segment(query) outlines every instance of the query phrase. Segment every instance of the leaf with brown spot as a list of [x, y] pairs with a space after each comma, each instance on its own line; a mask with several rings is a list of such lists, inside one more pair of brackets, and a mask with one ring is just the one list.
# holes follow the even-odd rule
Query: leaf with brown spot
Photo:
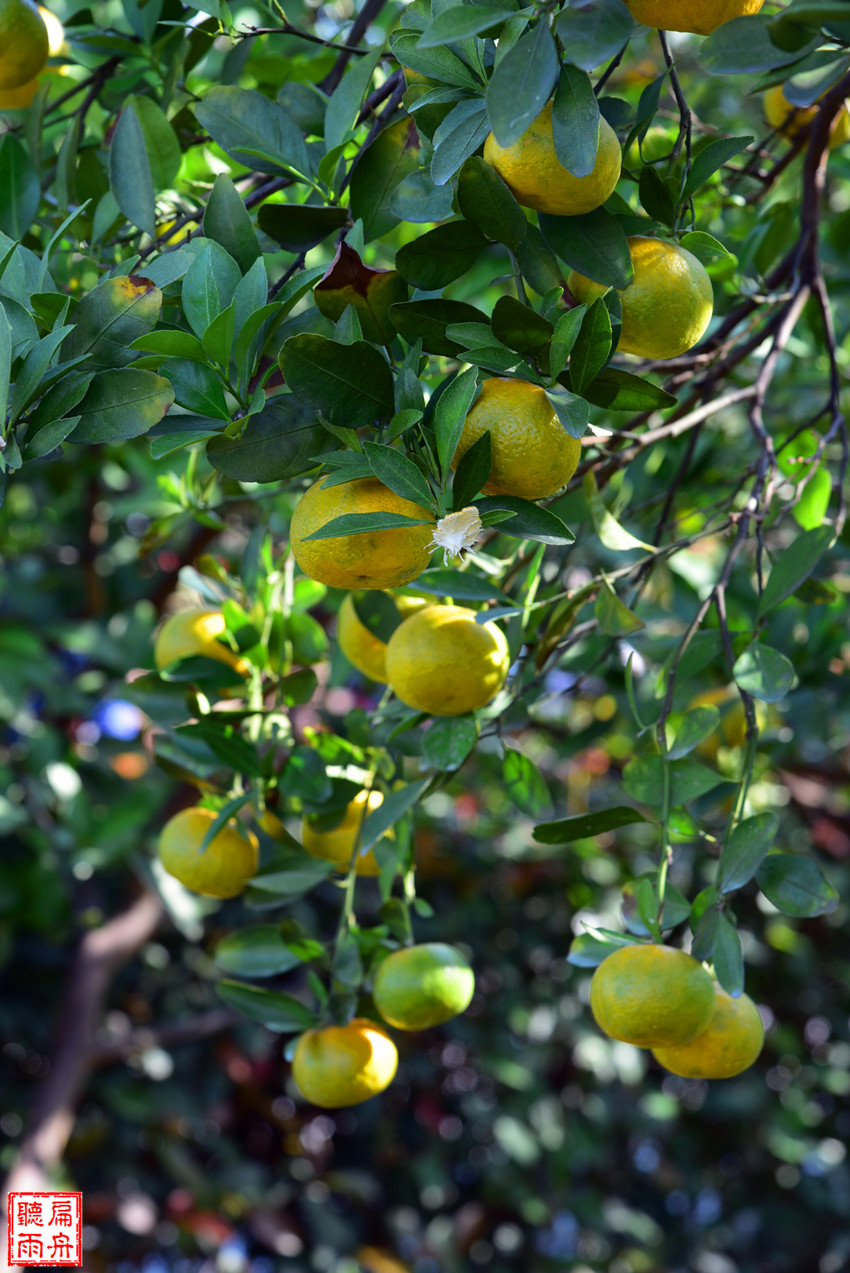
[[387, 345], [396, 337], [395, 329], [388, 316], [390, 305], [407, 300], [408, 292], [407, 285], [398, 273], [392, 270], [377, 270], [365, 266], [357, 252], [342, 241], [327, 272], [314, 289], [314, 300], [321, 313], [336, 322], [349, 304], [353, 306], [358, 316], [364, 340]]

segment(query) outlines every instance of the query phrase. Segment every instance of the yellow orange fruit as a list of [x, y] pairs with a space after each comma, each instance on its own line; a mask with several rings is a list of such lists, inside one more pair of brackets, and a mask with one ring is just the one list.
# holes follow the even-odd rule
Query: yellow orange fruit
[[598, 966], [591, 981], [590, 996], [591, 1011], [599, 1027], [612, 1038], [646, 1048], [667, 1047], [690, 1042], [707, 1028], [715, 1008], [714, 983], [702, 965], [685, 952], [669, 946], [636, 944], [618, 948]]
[[380, 1026], [365, 1018], [355, 1018], [345, 1026], [332, 1026], [307, 1030], [298, 1041], [292, 1061], [292, 1075], [302, 1094], [309, 1102], [322, 1108], [334, 1109], [358, 1104], [385, 1090], [391, 1082], [397, 1069], [398, 1055], [392, 1039]]
[[194, 807], [182, 811], [170, 819], [161, 832], [158, 848], [159, 858], [165, 870], [189, 889], [200, 894], [220, 898], [230, 898], [241, 894], [257, 870], [259, 846], [255, 835], [231, 818], [214, 837], [202, 854], [199, 848], [218, 814], [209, 809]]
[[745, 993], [734, 999], [716, 983], [714, 1012], [706, 1029], [689, 1043], [653, 1049], [653, 1055], [665, 1069], [681, 1077], [704, 1079], [716, 1079], [732, 1077], [749, 1068], [761, 1053], [764, 1040], [764, 1027], [756, 1005]]
[[213, 608], [194, 607], [180, 611], [166, 619], [155, 638], [154, 657], [156, 667], [161, 671], [177, 660], [197, 656], [201, 656], [227, 664], [244, 676], [249, 669], [249, 665], [232, 649], [217, 638], [226, 632], [226, 622], [221, 611]]
[[600, 119], [599, 146], [595, 165], [591, 173], [584, 177], [575, 177], [561, 163], [555, 151], [552, 121], [552, 105], [550, 101], [517, 141], [508, 147], [501, 147], [491, 132], [485, 140], [483, 158], [503, 179], [521, 205], [541, 212], [559, 216], [577, 215], [592, 211], [601, 206], [613, 192], [620, 175], [622, 160], [621, 148], [616, 134], [604, 118]]
[[[337, 637], [340, 648], [351, 664], [370, 679], [379, 683], [386, 683], [386, 668], [385, 663], [386, 643], [362, 623], [357, 613], [353, 597], [350, 593], [342, 603], [337, 618]], [[406, 616], [430, 604], [425, 598], [406, 596], [391, 596], [401, 616]]]
[[[628, 240], [634, 275], [632, 282], [619, 292], [622, 311], [622, 328], [618, 347], [619, 351], [645, 358], [664, 360], [679, 356], [697, 344], [707, 328], [713, 314], [713, 288], [706, 269], [693, 254], [677, 245], [663, 240], [634, 235]], [[594, 282], [574, 270], [569, 274], [568, 287], [578, 301], [589, 304], [608, 290], [607, 286]]]
[[[763, 106], [765, 117], [768, 123], [788, 138], [794, 138], [800, 130], [812, 123], [818, 112], [817, 103], [807, 107], [795, 107], [786, 97], [783, 85], [779, 84], [767, 90], [763, 97]], [[833, 123], [829, 143], [829, 150], [835, 149], [850, 140], [850, 101], [848, 101]]]
[[386, 663], [388, 683], [398, 698], [415, 710], [438, 716], [454, 716], [468, 713], [486, 705], [504, 685], [510, 666], [508, 646], [503, 632], [492, 622], [478, 623], [475, 611], [460, 606], [432, 606], [408, 617], [395, 631], [387, 644]]
[[758, 14], [765, 0], [626, 0], [627, 7], [638, 23], [661, 29], [707, 35], [723, 24], [737, 17]]
[[380, 1016], [390, 1025], [400, 1029], [416, 1031], [431, 1028], [465, 1011], [472, 999], [475, 986], [474, 974], [465, 957], [456, 949], [443, 943], [426, 943], [394, 951], [380, 964], [374, 980], [373, 999]]
[[[368, 815], [376, 810], [383, 802], [383, 794], [376, 790], [367, 793], [364, 789], [347, 806], [338, 823], [329, 829], [320, 829], [319, 820], [325, 815], [308, 815], [303, 818], [301, 830], [303, 846], [310, 855], [328, 861], [334, 862], [341, 871], [348, 871], [362, 825]], [[366, 854], [358, 854], [355, 869], [356, 875], [377, 876], [380, 872], [380, 867], [371, 848]]]
[[483, 489], [486, 494], [509, 494], [532, 500], [552, 495], [569, 481], [576, 469], [581, 455], [581, 444], [567, 433], [541, 387], [522, 380], [494, 377], [484, 381], [478, 398], [467, 415], [452, 463], [455, 470], [464, 454], [489, 430], [492, 462], [490, 477]]
[[0, 91], [18, 88], [37, 76], [46, 63], [49, 52], [49, 38], [46, 24], [37, 7], [31, 0], [0, 0]]
[[[302, 571], [315, 580], [345, 590], [394, 588], [412, 581], [427, 567], [435, 520], [431, 511], [398, 495], [376, 479], [358, 479], [328, 487], [322, 477], [306, 491], [297, 505], [292, 518], [290, 534], [292, 552]], [[306, 538], [342, 515], [388, 512], [423, 521], [427, 525], [412, 525], [314, 540]]]

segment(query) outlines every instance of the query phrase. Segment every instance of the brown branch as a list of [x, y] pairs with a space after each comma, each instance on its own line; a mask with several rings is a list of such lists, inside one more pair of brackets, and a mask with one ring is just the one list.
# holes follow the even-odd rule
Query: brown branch
[[378, 17], [387, 0], [366, 0], [365, 4], [353, 23], [348, 38], [348, 47], [341, 51], [332, 69], [320, 84], [319, 88], [330, 96], [340, 82], [346, 66], [352, 55], [349, 50], [351, 46], [357, 46], [374, 19]]
[[[51, 1068], [32, 1109], [28, 1131], [21, 1142], [6, 1181], [0, 1205], [0, 1226], [6, 1223], [6, 1194], [16, 1190], [45, 1190], [52, 1171], [61, 1160], [73, 1127], [76, 1107], [92, 1069], [96, 1032], [101, 1020], [108, 991], [115, 974], [153, 934], [163, 913], [160, 899], [145, 891], [122, 913], [82, 937], [68, 975], [67, 988], [57, 1033], [58, 1041]], [[6, 1252], [5, 1231], [0, 1232], [0, 1250]]]

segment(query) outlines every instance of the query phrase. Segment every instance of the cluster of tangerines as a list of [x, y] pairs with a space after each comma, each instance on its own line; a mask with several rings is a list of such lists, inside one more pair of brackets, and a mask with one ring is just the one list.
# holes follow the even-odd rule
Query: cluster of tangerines
[[[690, 954], [662, 944], [635, 944], [622, 947], [602, 961], [591, 982], [591, 1007], [598, 1024], [610, 1037], [651, 1049], [661, 1064], [678, 1075], [706, 1078], [728, 1077], [748, 1067], [759, 1053], [764, 1035], [758, 1012], [749, 997], [730, 998]], [[313, 483], [298, 502], [291, 523], [290, 549], [303, 573], [321, 583], [345, 591], [398, 589], [414, 582], [427, 566], [433, 547], [469, 547], [482, 527], [470, 508], [436, 521], [433, 511], [398, 495], [375, 478], [340, 481], [325, 476]], [[362, 622], [350, 594], [339, 610], [338, 641], [352, 664], [373, 681], [385, 683], [408, 707], [431, 716], [459, 716], [487, 706], [504, 685], [509, 671], [508, 645], [500, 628], [468, 608], [400, 595], [394, 597], [401, 621], [385, 643]], [[540, 500], [562, 490], [577, 468], [581, 445], [564, 431], [542, 388], [521, 379], [487, 378], [464, 423], [452, 467], [489, 430], [493, 465], [483, 492]], [[621, 351], [659, 360], [676, 357], [698, 343], [714, 311], [712, 284], [701, 262], [678, 245], [638, 235], [629, 240], [635, 279], [619, 293], [622, 313]], [[622, 159], [616, 135], [603, 118], [596, 166], [589, 176], [577, 179], [561, 165], [554, 151], [551, 102], [514, 146], [503, 148], [490, 135], [483, 154], [523, 206], [562, 217], [598, 209], [615, 190]], [[384, 1026], [357, 1016], [352, 1021], [309, 1029], [298, 1041], [293, 1060], [293, 1076], [307, 1099], [328, 1108], [357, 1103], [386, 1088], [396, 1071], [397, 1051]], [[474, 989], [473, 973], [461, 953], [438, 942], [388, 952], [375, 973], [372, 1001], [384, 1023], [403, 1030], [429, 1028], [466, 1009]], [[239, 895], [258, 869], [258, 841], [253, 832], [232, 818], [210, 838], [215, 813], [199, 806], [177, 814], [163, 829], [158, 848], [163, 867], [191, 890], [221, 898]], [[204, 654], [247, 676], [247, 665], [227, 642], [225, 619], [218, 609], [187, 610], [168, 618], [157, 636], [154, 661], [162, 671], [188, 656]], [[358, 851], [363, 821], [384, 799], [379, 791], [363, 790], [331, 829], [304, 817], [301, 840], [306, 853], [328, 860], [341, 872], [375, 876], [381, 870], [373, 853]], [[706, 33], [730, 18], [758, 11], [763, 0], [630, 0], [634, 18], [651, 26]], [[339, 516], [370, 513], [402, 514], [408, 523], [365, 533], [314, 537]], [[568, 286], [577, 301], [591, 301], [608, 290], [573, 271]], [[283, 827], [268, 811], [259, 823], [272, 836]], [[29, 0], [0, 0], [1, 13]]]

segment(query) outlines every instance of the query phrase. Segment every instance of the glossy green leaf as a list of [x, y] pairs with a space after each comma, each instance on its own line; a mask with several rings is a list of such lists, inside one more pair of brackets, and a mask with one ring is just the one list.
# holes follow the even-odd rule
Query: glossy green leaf
[[342, 207], [307, 204], [277, 204], [265, 203], [259, 208], [258, 219], [260, 229], [288, 250], [300, 254], [317, 245], [349, 222], [348, 211]]
[[594, 836], [629, 825], [647, 821], [646, 817], [636, 809], [629, 806], [614, 806], [610, 808], [554, 821], [541, 823], [536, 826], [532, 834], [534, 839], [539, 843], [551, 845], [565, 844]]
[[552, 801], [545, 781], [537, 765], [521, 752], [507, 748], [504, 755], [502, 769], [502, 776], [508, 795], [521, 810], [532, 817], [536, 817], [546, 808], [551, 806]]
[[794, 667], [788, 658], [781, 652], [759, 643], [753, 643], [739, 656], [733, 667], [733, 675], [737, 684], [754, 698], [769, 703], [780, 701], [787, 695], [795, 679]]
[[560, 163], [576, 178], [588, 177], [595, 167], [598, 150], [600, 127], [599, 105], [588, 74], [569, 63], [563, 66], [553, 102], [552, 119], [555, 152]]
[[515, 537], [553, 545], [566, 545], [574, 542], [575, 537], [559, 517], [550, 510], [518, 497], [501, 495], [493, 495], [476, 500], [476, 504], [482, 516], [492, 511], [507, 511], [512, 514], [510, 518], [499, 522], [498, 528], [501, 533]]
[[41, 199], [41, 188], [39, 178], [32, 164], [27, 150], [14, 134], [7, 134], [0, 142], [0, 229], [14, 239], [21, 239], [28, 233]]
[[283, 345], [279, 360], [288, 387], [304, 405], [325, 416], [336, 426], [355, 429], [392, 415], [394, 411], [392, 374], [386, 361], [373, 345], [361, 340], [347, 346], [318, 335], [304, 334], [289, 338]]
[[542, 110], [552, 93], [559, 75], [559, 59], [556, 45], [545, 19], [541, 17], [533, 28], [525, 32], [498, 64], [486, 92], [487, 113], [492, 131], [498, 143], [504, 148], [514, 145]]
[[487, 323], [487, 318], [483, 312], [464, 302], [440, 299], [425, 299], [405, 302], [391, 306], [390, 317], [399, 333], [410, 345], [421, 339], [423, 349], [429, 353], [453, 356], [461, 352], [463, 346], [447, 337], [447, 328], [451, 325], [468, 322]]
[[119, 209], [126, 219], [153, 238], [156, 234], [154, 187], [141, 124], [132, 106], [126, 106], [120, 114], [109, 145], [108, 162], [110, 188]]
[[419, 168], [420, 137], [411, 118], [403, 118], [383, 130], [366, 150], [362, 152], [354, 168], [350, 186], [352, 215], [362, 220], [364, 237], [367, 242], [385, 234], [397, 224], [399, 219], [392, 209], [392, 193], [399, 183]]
[[718, 888], [722, 894], [739, 889], [755, 875], [765, 857], [771, 849], [779, 829], [779, 819], [776, 814], [768, 812], [747, 818], [736, 826], [722, 849], [718, 875]]
[[540, 229], [549, 246], [572, 269], [596, 282], [623, 290], [633, 279], [633, 269], [626, 235], [617, 219], [602, 208], [591, 213], [568, 217], [556, 217], [546, 214], [539, 214]]
[[427, 508], [433, 501], [433, 495], [423, 474], [413, 461], [401, 451], [391, 447], [365, 442], [364, 452], [375, 477], [401, 497]]
[[75, 443], [102, 443], [123, 440], [144, 434], [163, 417], [174, 400], [174, 392], [168, 381], [150, 371], [127, 368], [105, 371], [95, 375], [78, 409], [80, 420], [69, 440]]
[[625, 636], [641, 629], [645, 626], [642, 620], [630, 610], [618, 596], [607, 579], [604, 578], [598, 593], [594, 612], [601, 632], [609, 636]]
[[741, 939], [735, 926], [727, 915], [723, 914], [719, 920], [713, 943], [712, 960], [717, 979], [722, 988], [733, 998], [738, 998], [744, 991], [744, 965]]
[[478, 728], [474, 716], [468, 715], [435, 719], [422, 737], [422, 753], [425, 760], [436, 769], [443, 771], [454, 771], [461, 766], [474, 747], [478, 736]]
[[589, 71], [614, 57], [626, 43], [635, 28], [634, 19], [622, 0], [585, 0], [580, 9], [572, 6], [560, 13], [555, 26], [556, 33], [571, 62], [585, 71]]
[[831, 913], [837, 908], [839, 897], [837, 891], [812, 859], [795, 854], [778, 853], [771, 854], [764, 860], [757, 873], [757, 882], [762, 892], [782, 913], [793, 917], [808, 918]]
[[250, 215], [232, 180], [227, 174], [219, 173], [216, 178], [205, 207], [203, 218], [203, 230], [206, 237], [220, 244], [236, 262], [244, 274], [261, 254]]
[[316, 1024], [315, 1014], [303, 1004], [292, 996], [231, 980], [223, 980], [216, 985], [216, 992], [227, 1005], [249, 1019], [263, 1025], [269, 1030], [279, 1033], [293, 1033], [300, 1032]]
[[758, 617], [764, 616], [783, 602], [807, 579], [831, 544], [835, 533], [830, 526], [810, 530], [796, 537], [774, 562], [758, 606]]
[[396, 254], [396, 269], [407, 282], [424, 290], [439, 290], [469, 270], [487, 246], [487, 241], [477, 226], [465, 219], [447, 222], [403, 245]]
[[[670, 807], [676, 807], [697, 799], [710, 792], [724, 781], [720, 774], [695, 761], [681, 760], [669, 763], [670, 777]], [[629, 762], [623, 772], [623, 785], [628, 794], [642, 803], [657, 807], [662, 805], [664, 786], [664, 762], [660, 756], [642, 756]]]
[[[273, 976], [298, 966], [303, 962], [300, 951], [293, 951], [284, 941], [280, 926], [275, 924], [258, 924], [239, 929], [225, 937], [216, 945], [214, 953], [215, 962], [224, 972], [240, 977], [252, 978]], [[315, 943], [318, 955], [325, 949], [319, 943]]]
[[259, 92], [228, 85], [216, 85], [207, 91], [202, 101], [193, 108], [199, 123], [232, 158], [252, 169], [269, 173], [310, 174], [311, 164], [303, 136], [286, 111]]
[[720, 713], [717, 707], [712, 705], [694, 707], [688, 712], [676, 732], [673, 743], [669, 746], [667, 754], [670, 760], [680, 759], [692, 751], [716, 730], [720, 722]]

